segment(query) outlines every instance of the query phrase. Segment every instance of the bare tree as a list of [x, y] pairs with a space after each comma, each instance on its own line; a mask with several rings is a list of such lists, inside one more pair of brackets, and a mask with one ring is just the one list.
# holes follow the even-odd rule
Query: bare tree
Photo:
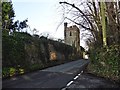
[[[99, 20], [98, 16], [97, 15], [97, 9], [94, 2], [85, 2], [81, 3], [79, 7], [75, 6], [77, 5], [66, 2], [60, 2], [60, 4], [64, 4], [63, 3], [68, 5], [72, 7], [78, 11], [73, 11], [74, 15], [73, 13], [74, 17], [74, 19], [66, 17], [65, 18], [73, 22], [78, 25], [80, 25], [83, 29], [88, 31], [91, 32], [93, 39], [94, 42], [98, 40], [99, 37], [100, 39], [100, 36], [98, 36], [98, 32], [99, 30], [97, 26], [96, 28], [96, 22], [97, 24], [101, 21], [97, 21], [97, 18]], [[83, 10], [80, 9], [80, 6], [82, 6], [83, 5], [85, 5], [87, 8]]]
[[[73, 13], [68, 13], [73, 15], [72, 19], [71, 17], [65, 17], [65, 19], [67, 19], [73, 22], [78, 25], [80, 25], [83, 29], [84, 30], [90, 32], [93, 38], [91, 39], [94, 44], [99, 46], [106, 45], [107, 43], [107, 39], [108, 41], [109, 42], [111, 41], [110, 37], [112, 36], [114, 38], [114, 42], [117, 42], [119, 40], [119, 36], [118, 33], [120, 30], [119, 31], [119, 26], [120, 26], [118, 22], [119, 20], [117, 12], [118, 14], [118, 7], [117, 9], [115, 8], [119, 6], [115, 4], [117, 3], [115, 2], [104, 2], [106, 3], [102, 5], [99, 1], [93, 0], [86, 0], [85, 2], [81, 2], [80, 5], [75, 4], [64, 1], [65, 2], [59, 2], [60, 4], [64, 4], [65, 6], [65, 4], [73, 8], [71, 11]], [[110, 8], [110, 5], [111, 3], [113, 7]], [[113, 32], [112, 33], [108, 33], [111, 32], [111, 31], [113, 30]], [[91, 42], [92, 41], [88, 40], [89, 41]], [[107, 32], [107, 37], [106, 35]], [[79, 0], [78, 2], [80, 2]], [[69, 9], [68, 11], [70, 11]], [[117, 17], [117, 21], [116, 19]], [[110, 43], [108, 43], [110, 44], [112, 43]], [[102, 6], [104, 7], [101, 7]], [[112, 28], [113, 27], [115, 28]], [[87, 33], [86, 34], [87, 36]], [[113, 33], [115, 34], [112, 34]]]

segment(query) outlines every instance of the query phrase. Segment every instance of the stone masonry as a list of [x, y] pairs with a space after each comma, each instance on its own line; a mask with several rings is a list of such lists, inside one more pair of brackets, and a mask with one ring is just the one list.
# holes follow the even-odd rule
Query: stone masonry
[[75, 25], [68, 27], [67, 28], [67, 23], [64, 23], [64, 40], [66, 44], [73, 46], [77, 48], [77, 51], [81, 50], [80, 49], [80, 32], [79, 28]]

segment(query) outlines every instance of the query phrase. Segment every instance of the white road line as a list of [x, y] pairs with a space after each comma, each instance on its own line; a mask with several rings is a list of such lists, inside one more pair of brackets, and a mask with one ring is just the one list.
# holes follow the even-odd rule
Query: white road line
[[65, 86], [68, 86], [74, 82], [72, 81], [71, 81]]
[[80, 72], [83, 73], [83, 71]]
[[77, 75], [80, 76], [82, 74], [80, 73]]
[[79, 77], [83, 72], [82, 70], [81, 73], [78, 74]]
[[66, 86], [65, 88], [60, 89], [62, 90], [66, 90]]
[[80, 76], [77, 76], [73, 79], [75, 80]]
[[[74, 81], [71, 81], [66, 85], [66, 87], [61, 89], [62, 90], [66, 90], [66, 88], [67, 87], [71, 85]], [[74, 80], [76, 80], [83, 72], [82, 70], [78, 75], [74, 77]]]

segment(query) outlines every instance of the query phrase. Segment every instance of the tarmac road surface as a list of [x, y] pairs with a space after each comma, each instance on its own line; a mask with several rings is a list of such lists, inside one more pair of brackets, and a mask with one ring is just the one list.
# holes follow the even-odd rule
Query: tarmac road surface
[[34, 72], [19, 76], [10, 78], [10, 79], [3, 80], [2, 85], [4, 90], [4, 88], [21, 88], [26, 90], [26, 88], [29, 88], [31, 90], [32, 88], [40, 90], [45, 88], [46, 89], [51, 89], [51, 88], [55, 90], [79, 90], [79, 88], [116, 88], [120, 89], [120, 87], [119, 85], [112, 82], [103, 78], [99, 77], [83, 71], [90, 61], [89, 60], [85, 60], [81, 59], [81, 60], [74, 61], [64, 64], [48, 68]]
[[42, 70], [30, 73], [28, 73], [24, 75], [10, 78], [10, 79], [3, 80], [2, 84], [2, 88], [62, 88], [66, 86], [68, 82], [74, 78], [76, 74], [80, 72], [89, 62], [89, 60], [81, 60], [83, 59], [75, 61], [74, 61], [64, 64], [52, 67]]

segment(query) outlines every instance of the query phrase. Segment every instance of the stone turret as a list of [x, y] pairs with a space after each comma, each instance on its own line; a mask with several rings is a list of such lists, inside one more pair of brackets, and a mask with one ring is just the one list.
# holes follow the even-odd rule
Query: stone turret
[[67, 28], [67, 23], [64, 23], [64, 37], [65, 43], [69, 45], [74, 46], [76, 47], [79, 52], [80, 49], [80, 33], [79, 28], [75, 25], [68, 27]]

